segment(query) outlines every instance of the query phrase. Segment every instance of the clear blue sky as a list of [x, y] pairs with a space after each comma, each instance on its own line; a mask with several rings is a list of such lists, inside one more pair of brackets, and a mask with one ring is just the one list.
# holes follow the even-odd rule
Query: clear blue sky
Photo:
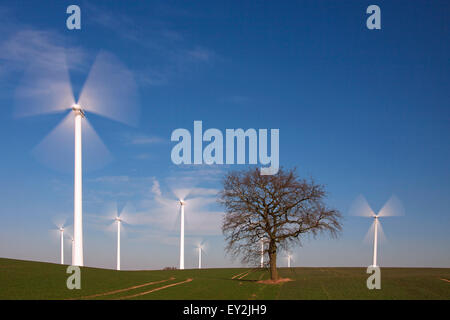
[[[193, 243], [204, 239], [209, 245], [203, 262], [210, 267], [240, 265], [224, 255], [224, 244], [220, 229], [220, 207], [214, 204], [214, 191], [220, 188], [220, 180], [226, 172], [240, 166], [178, 167], [170, 162], [171, 132], [178, 127], [193, 130], [193, 120], [202, 120], [204, 128], [280, 128], [280, 163], [286, 167], [297, 167], [299, 174], [326, 185], [329, 195], [329, 204], [341, 210], [345, 217], [343, 233], [336, 241], [325, 236], [305, 241], [303, 248], [293, 248], [296, 266], [368, 266], [371, 261], [371, 245], [362, 241], [372, 221], [347, 215], [353, 200], [362, 193], [376, 212], [394, 193], [403, 203], [406, 215], [382, 220], [387, 240], [380, 245], [380, 266], [417, 266], [450, 267], [450, 112], [449, 1], [297, 1], [278, 3], [197, 1], [186, 4], [180, 1], [75, 1], [81, 8], [82, 30], [69, 32], [66, 27], [66, 8], [74, 1], [3, 1], [0, 7], [0, 101], [2, 113], [0, 124], [2, 156], [0, 162], [0, 256], [57, 262], [59, 258], [59, 245], [52, 221], [63, 215], [71, 225], [73, 206], [73, 163], [67, 163], [66, 170], [54, 170], [34, 156], [31, 151], [64, 116], [60, 114], [21, 118], [13, 117], [16, 91], [21, 85], [26, 65], [43, 53], [67, 49], [72, 84], [77, 95], [97, 53], [102, 50], [113, 53], [132, 71], [139, 88], [141, 113], [139, 126], [134, 128], [93, 115], [89, 120], [115, 159], [99, 168], [84, 174], [84, 228], [86, 265], [113, 268], [115, 261], [115, 234], [104, 229], [110, 222], [101, 218], [108, 203], [130, 204], [140, 220], [138, 225], [128, 225], [122, 243], [122, 265], [124, 269], [157, 268], [178, 265], [178, 214], [157, 206], [154, 195], [160, 193], [167, 199], [176, 199], [170, 190], [177, 187], [193, 187], [200, 207], [186, 211], [187, 227], [186, 267], [195, 267], [196, 259]], [[382, 30], [366, 29], [366, 7], [371, 4], [380, 5]], [[59, 158], [60, 144], [44, 156]], [[66, 261], [70, 261], [70, 245], [66, 243]], [[278, 264], [287, 264], [282, 254]], [[86, 155], [86, 163], [96, 157]]]

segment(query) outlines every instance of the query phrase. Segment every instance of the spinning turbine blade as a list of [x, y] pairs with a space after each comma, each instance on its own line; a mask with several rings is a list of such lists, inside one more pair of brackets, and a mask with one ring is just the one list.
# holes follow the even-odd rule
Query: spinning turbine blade
[[[372, 244], [374, 240], [375, 224], [375, 220], [371, 225], [364, 238], [364, 242], [370, 244]], [[378, 225], [377, 229], [378, 235], [378, 242], [386, 242], [387, 240], [381, 225], [380, 219], [378, 219]]]
[[403, 206], [401, 202], [396, 196], [392, 196], [379, 212], [378, 216], [380, 217], [399, 216], [403, 216], [404, 214], [404, 210]]
[[132, 74], [119, 60], [109, 53], [101, 52], [98, 55], [91, 69], [85, 84], [82, 90], [78, 103], [86, 110], [117, 121], [136, 126], [138, 121], [138, 92], [136, 83]]
[[173, 194], [177, 197], [177, 199], [183, 200], [187, 200], [186, 199], [190, 193], [190, 189], [186, 188], [180, 188], [178, 189], [172, 189]]
[[136, 211], [134, 207], [131, 203], [128, 202], [122, 209], [120, 212], [119, 216], [122, 221], [127, 224], [134, 225], [139, 223], [139, 218], [136, 214], [135, 215]]
[[65, 226], [67, 219], [67, 217], [65, 216], [57, 216], [52, 219], [53, 224], [59, 229], [60, 228], [66, 228]]
[[95, 170], [100, 168], [112, 161], [113, 157], [106, 146], [98, 135], [95, 130], [87, 119], [83, 119], [83, 167], [86, 171]]
[[[32, 151], [32, 154], [41, 162], [49, 167], [58, 171], [69, 173], [73, 172], [74, 154], [74, 115], [71, 111]], [[110, 153], [87, 119], [83, 119], [82, 125], [83, 129], [82, 137], [83, 143], [83, 166], [86, 171], [98, 169], [111, 161], [112, 157]]]
[[360, 195], [353, 201], [348, 214], [355, 216], [373, 217], [376, 215], [375, 214], [368, 203], [364, 196]]
[[19, 117], [29, 116], [48, 113], [61, 112], [70, 108], [75, 102], [68, 73], [67, 66], [63, 68], [49, 68], [43, 69], [43, 67], [31, 66], [25, 74], [22, 82], [17, 89], [15, 93], [15, 101], [14, 116]]
[[74, 154], [74, 140], [73, 136], [74, 128], [74, 117], [71, 111], [63, 119], [37, 146], [33, 148], [32, 153], [40, 162], [49, 167], [58, 171], [67, 172], [72, 172], [74, 168], [69, 165], [73, 164]]
[[371, 225], [364, 238], [364, 242], [367, 243], [373, 243], [375, 228], [375, 220]]
[[381, 242], [387, 242], [387, 239], [383, 230], [382, 225], [380, 221], [378, 221], [378, 241]]

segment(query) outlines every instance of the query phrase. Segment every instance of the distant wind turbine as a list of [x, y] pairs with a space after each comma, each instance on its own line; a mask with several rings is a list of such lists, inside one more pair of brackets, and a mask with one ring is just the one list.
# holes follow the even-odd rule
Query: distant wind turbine
[[[31, 72], [24, 85], [16, 91], [17, 109], [16, 116], [26, 116], [38, 114], [70, 111], [61, 122], [40, 144], [60, 139], [61, 132], [65, 133], [65, 126], [73, 120], [74, 126], [74, 221], [73, 229], [74, 241], [72, 259], [72, 265], [84, 266], [83, 251], [82, 190], [82, 125], [83, 121], [88, 132], [94, 133], [93, 138], [103, 147], [102, 143], [86, 119], [86, 112], [91, 113], [129, 124], [136, 124], [137, 120], [136, 107], [137, 88], [132, 75], [113, 55], [103, 52], [97, 56], [82, 90], [78, 102], [75, 102], [67, 68], [53, 69], [50, 65], [40, 66], [41, 69], [31, 68]], [[58, 57], [65, 62], [65, 57]], [[98, 153], [100, 148], [93, 148]]]
[[287, 267], [290, 268], [291, 266], [291, 260], [293, 260], [293, 258], [292, 254], [288, 254], [287, 257]]
[[198, 268], [201, 269], [202, 267], [202, 252], [204, 252], [206, 248], [206, 246], [205, 242], [201, 242], [197, 245], [198, 255]]
[[377, 214], [372, 210], [366, 200], [363, 196], [359, 196], [354, 202], [350, 211], [351, 214], [360, 216], [369, 217], [374, 219], [372, 224], [366, 236], [367, 238], [373, 231], [373, 255], [372, 266], [377, 268], [378, 235], [383, 236], [384, 234], [381, 226], [380, 219], [381, 218], [393, 216], [399, 216], [404, 215], [404, 210], [402, 205], [398, 198], [394, 196], [391, 197]]
[[180, 203], [181, 218], [180, 233], [180, 261], [179, 266], [180, 270], [183, 270], [184, 268], [184, 211], [185, 201], [180, 199], [179, 201]]
[[64, 227], [61, 226], [59, 229], [60, 233], [60, 247], [61, 245], [60, 252], [60, 256], [61, 264], [64, 264]]
[[135, 215], [131, 215], [131, 212], [135, 210], [129, 202], [120, 211], [116, 203], [113, 208], [108, 208], [108, 215], [101, 218], [105, 218], [110, 221], [114, 220], [112, 224], [106, 229], [111, 231], [116, 223], [117, 241], [116, 267], [116, 270], [121, 270], [121, 232], [124, 224], [135, 224], [138, 222]]
[[260, 267], [263, 268], [264, 266], [264, 245], [266, 241], [267, 243], [267, 240], [263, 238], [261, 238], [260, 241], [261, 248], [260, 251]]
[[121, 269], [121, 265], [120, 248], [120, 236], [121, 222], [122, 220], [118, 217], [115, 219], [117, 223], [117, 265], [116, 269], [119, 270]]
[[[67, 231], [65, 228], [66, 217], [59, 216], [61, 217], [55, 217], [52, 219], [54, 224], [57, 229], [58, 235], [59, 235], [60, 245], [60, 264], [64, 264], [64, 232]], [[57, 231], [53, 229], [52, 232], [53, 234], [53, 231]]]

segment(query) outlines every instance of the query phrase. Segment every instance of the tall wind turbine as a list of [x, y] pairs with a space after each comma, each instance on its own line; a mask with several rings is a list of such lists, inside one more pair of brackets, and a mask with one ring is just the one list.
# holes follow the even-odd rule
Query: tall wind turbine
[[199, 242], [196, 248], [198, 252], [198, 269], [201, 269], [202, 267], [202, 253], [205, 252], [206, 247], [206, 243], [204, 242]]
[[291, 262], [292, 256], [293, 255], [289, 254], [287, 256], [287, 263], [289, 265], [287, 265], [289, 269], [291, 266]]
[[260, 267], [263, 268], [264, 266], [264, 239], [263, 237], [260, 241], [261, 248], [260, 251]]
[[180, 204], [181, 216], [180, 235], [180, 265], [179, 263], [180, 270], [183, 270], [184, 268], [184, 211], [185, 201], [183, 200], [179, 200]]
[[[92, 133], [92, 139], [88, 138], [86, 142], [91, 143], [95, 140], [99, 145], [104, 146], [86, 119], [86, 113], [91, 113], [103, 116], [121, 122], [132, 125], [137, 123], [137, 87], [134, 81], [132, 73], [117, 59], [109, 53], [101, 52], [97, 57], [90, 71], [77, 103], [75, 101], [66, 65], [60, 62], [65, 60], [65, 56], [58, 56], [56, 67], [48, 64], [37, 63], [31, 67], [22, 86], [16, 91], [16, 116], [26, 116], [38, 114], [70, 111], [57, 127], [43, 140], [39, 146], [46, 146], [51, 145], [53, 150], [56, 146], [52, 142], [61, 138], [65, 132], [73, 117], [74, 132], [74, 181], [74, 211], [73, 237], [74, 241], [72, 257], [72, 265], [84, 266], [83, 250], [82, 179], [82, 146], [83, 142], [82, 127], [84, 126], [88, 133]], [[46, 152], [46, 157], [50, 154], [57, 156], [57, 152]], [[97, 147], [91, 149], [98, 153], [101, 148]], [[66, 165], [66, 162], [61, 161], [56, 165]], [[67, 141], [60, 145], [68, 145]]]
[[117, 270], [119, 270], [121, 269], [120, 250], [120, 235], [121, 221], [122, 221], [120, 217], [116, 217], [115, 221], [117, 222]]
[[71, 237], [71, 247], [72, 261], [74, 261], [74, 239], [75, 238]]
[[114, 228], [117, 233], [117, 240], [116, 269], [121, 271], [121, 237], [122, 229], [124, 224], [133, 224], [137, 223], [136, 216], [131, 214], [134, 212], [134, 208], [129, 202], [119, 210], [118, 205], [114, 204], [114, 208], [108, 207], [108, 215], [99, 217], [102, 219], [106, 219], [110, 221], [113, 220], [113, 223], [105, 229], [112, 232]]
[[198, 268], [201, 269], [202, 263], [202, 246], [200, 246], [202, 245], [198, 246]]
[[60, 247], [61, 245], [60, 252], [60, 256], [61, 264], [64, 264], [64, 227], [60, 227], [59, 229], [60, 233]]
[[360, 196], [354, 201], [351, 210], [351, 214], [356, 215], [373, 218], [374, 219], [372, 225], [367, 233], [366, 237], [370, 236], [373, 231], [373, 257], [371, 266], [376, 267], [378, 266], [377, 262], [378, 250], [378, 235], [383, 236], [384, 234], [381, 225], [380, 218], [392, 216], [400, 216], [404, 214], [404, 210], [402, 205], [400, 201], [394, 196], [391, 197], [377, 214], [372, 210], [364, 197]]

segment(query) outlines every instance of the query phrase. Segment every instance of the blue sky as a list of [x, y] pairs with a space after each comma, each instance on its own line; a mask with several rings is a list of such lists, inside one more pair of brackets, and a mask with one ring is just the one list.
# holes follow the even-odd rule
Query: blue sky
[[[296, 266], [367, 266], [371, 261], [371, 245], [362, 241], [372, 221], [348, 215], [349, 208], [356, 197], [362, 193], [376, 212], [394, 194], [402, 201], [406, 215], [382, 220], [387, 240], [380, 245], [380, 266], [417, 266], [450, 267], [450, 169], [449, 52], [448, 1], [424, 2], [380, 1], [382, 30], [366, 29], [367, 1], [301, 1], [278, 3], [256, 3], [198, 1], [187, 5], [180, 1], [140, 1], [132, 4], [125, 1], [76, 2], [81, 7], [82, 30], [72, 31], [66, 29], [66, 8], [72, 1], [9, 1], [0, 6], [1, 33], [0, 38], [0, 103], [3, 111], [0, 120], [2, 159], [0, 163], [0, 197], [1, 203], [0, 256], [58, 262], [59, 248], [53, 222], [65, 216], [69, 226], [73, 212], [73, 163], [65, 161], [65, 143], [40, 151], [40, 159], [31, 151], [65, 116], [60, 114], [15, 118], [16, 92], [21, 88], [28, 64], [50, 57], [51, 61], [61, 51], [67, 55], [72, 87], [78, 96], [97, 54], [102, 51], [113, 53], [132, 73], [138, 86], [140, 114], [139, 126], [132, 127], [94, 115], [88, 118], [112, 156], [111, 162], [97, 153], [85, 153], [85, 164], [100, 162], [99, 169], [84, 172], [84, 228], [86, 265], [113, 268], [115, 261], [115, 234], [105, 228], [111, 223], [104, 218], [110, 203], [129, 204], [139, 221], [136, 225], [125, 225], [126, 234], [122, 242], [122, 265], [124, 269], [157, 268], [178, 265], [178, 224], [176, 211], [158, 201], [158, 197], [176, 199], [172, 189], [191, 188], [195, 205], [186, 208], [187, 228], [186, 267], [195, 267], [194, 243], [203, 239], [209, 245], [203, 264], [210, 267], [239, 265], [224, 254], [224, 244], [220, 229], [221, 209], [213, 202], [222, 177], [229, 170], [245, 166], [175, 166], [170, 159], [172, 131], [178, 128], [193, 130], [193, 120], [203, 120], [203, 128], [257, 128], [280, 128], [280, 164], [286, 167], [297, 167], [298, 173], [326, 185], [329, 195], [328, 202], [344, 213], [344, 233], [336, 240], [323, 237], [306, 240], [302, 248], [293, 248]], [[66, 261], [70, 261], [70, 244], [66, 244]], [[278, 264], [283, 265], [287, 262], [281, 257]]]

